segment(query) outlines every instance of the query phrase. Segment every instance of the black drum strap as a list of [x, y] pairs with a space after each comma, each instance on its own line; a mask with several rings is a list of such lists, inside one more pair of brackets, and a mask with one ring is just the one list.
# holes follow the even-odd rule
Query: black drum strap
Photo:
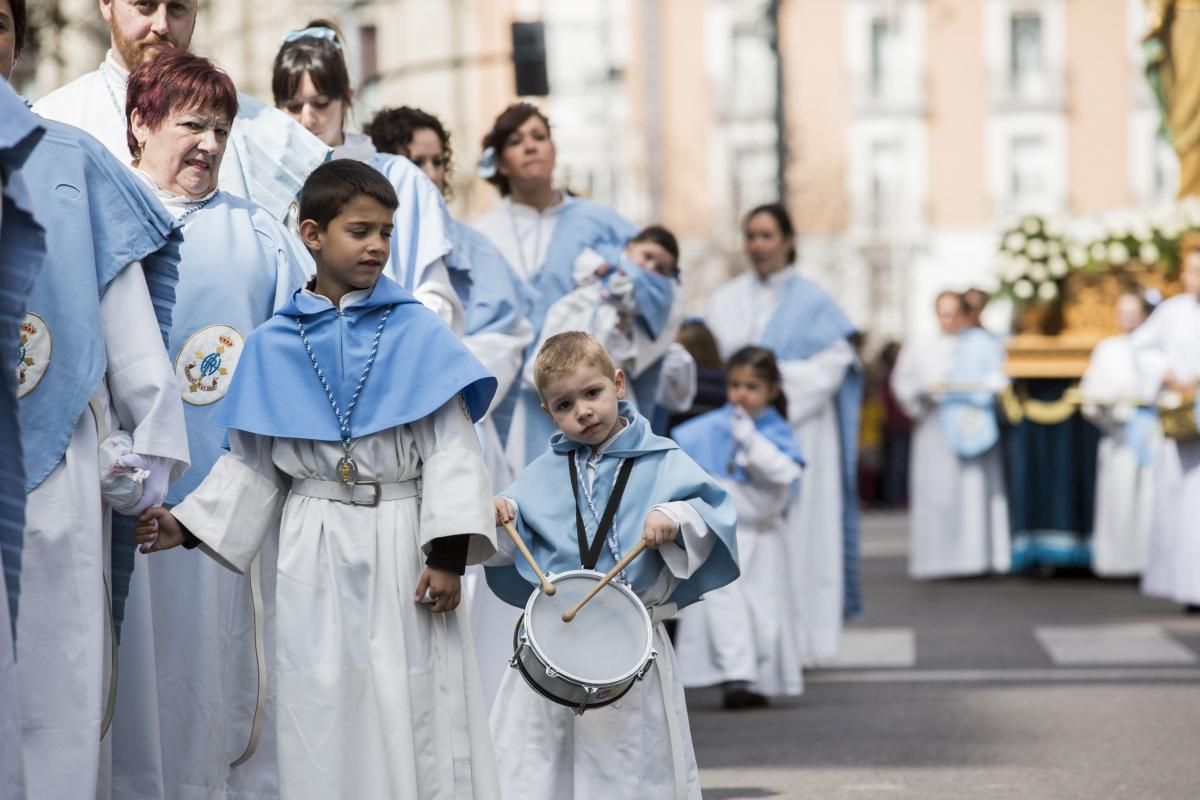
[[584, 569], [594, 570], [602, 549], [606, 534], [611, 528], [622, 497], [627, 485], [634, 462], [633, 458], [626, 459], [621, 467], [611, 496], [605, 508], [598, 528], [590, 545], [587, 540], [587, 535], [579, 504], [579, 476], [574, 452], [567, 454], [574, 501], [578, 544], [581, 564]]

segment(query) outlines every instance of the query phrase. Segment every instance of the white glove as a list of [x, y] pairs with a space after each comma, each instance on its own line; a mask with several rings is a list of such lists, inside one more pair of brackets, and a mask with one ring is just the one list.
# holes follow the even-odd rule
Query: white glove
[[135, 505], [129, 511], [113, 506], [118, 512], [132, 516], [136, 516], [146, 509], [155, 506], [161, 505], [166, 495], [171, 473], [172, 461], [166, 458], [134, 453], [129, 453], [118, 458], [114, 470], [121, 469], [131, 470], [136, 474], [141, 473], [145, 476], [141, 479], [142, 492]]
[[143, 494], [145, 480], [149, 475], [149, 471], [122, 466], [118, 462], [132, 452], [133, 440], [129, 433], [118, 430], [106, 438], [99, 446], [100, 488], [102, 499], [119, 513], [127, 514], [137, 505]]
[[753, 419], [739, 406], [735, 406], [733, 410], [731, 421], [731, 433], [735, 441], [740, 445], [745, 445], [751, 438], [757, 430]]

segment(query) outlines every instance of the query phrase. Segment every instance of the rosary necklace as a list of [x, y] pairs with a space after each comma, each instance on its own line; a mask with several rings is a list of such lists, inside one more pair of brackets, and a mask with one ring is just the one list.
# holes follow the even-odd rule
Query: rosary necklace
[[317, 357], [309, 343], [301, 317], [296, 318], [299, 334], [302, 342], [339, 425], [343, 454], [336, 467], [339, 481], [344, 485], [353, 486], [358, 478], [358, 466], [350, 456], [351, 440], [351, 418], [361, 394], [364, 385], [376, 359], [381, 335], [394, 305], [390, 305], [385, 310], [374, 334], [370, 353], [345, 414], [343, 415], [319, 364]]

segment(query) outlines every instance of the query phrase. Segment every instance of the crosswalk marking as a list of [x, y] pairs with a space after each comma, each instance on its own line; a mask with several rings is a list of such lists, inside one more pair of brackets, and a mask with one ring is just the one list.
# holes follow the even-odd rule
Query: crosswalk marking
[[1198, 663], [1197, 655], [1166, 634], [1161, 626], [1152, 624], [1129, 624], [1124, 625], [1058, 626], [1041, 626], [1034, 629], [1035, 637], [1057, 666], [1152, 665], [1184, 665]]
[[1110, 683], [1123, 682], [1158, 683], [1200, 682], [1200, 668], [1192, 667], [1091, 667], [1093, 668], [991, 669], [880, 669], [872, 670], [843, 669], [807, 672], [804, 679], [810, 684], [958, 683]]
[[834, 660], [823, 665], [834, 668], [903, 668], [915, 666], [916, 662], [915, 632], [912, 628], [897, 627], [893, 628], [849, 628], [843, 631], [838, 655]]

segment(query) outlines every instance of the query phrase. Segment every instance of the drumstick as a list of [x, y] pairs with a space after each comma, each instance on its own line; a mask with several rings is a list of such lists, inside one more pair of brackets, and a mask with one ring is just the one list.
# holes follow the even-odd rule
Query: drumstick
[[584, 605], [590, 601], [598, 592], [625, 569], [646, 547], [646, 542], [642, 538], [627, 554], [572, 608], [563, 613], [562, 618], [563, 622], [570, 623]]
[[512, 538], [517, 548], [538, 577], [541, 585], [541, 589], [545, 595], [551, 596], [555, 594], [556, 588], [548, 579], [538, 565], [532, 554], [510, 521], [502, 521], [503, 526]]

